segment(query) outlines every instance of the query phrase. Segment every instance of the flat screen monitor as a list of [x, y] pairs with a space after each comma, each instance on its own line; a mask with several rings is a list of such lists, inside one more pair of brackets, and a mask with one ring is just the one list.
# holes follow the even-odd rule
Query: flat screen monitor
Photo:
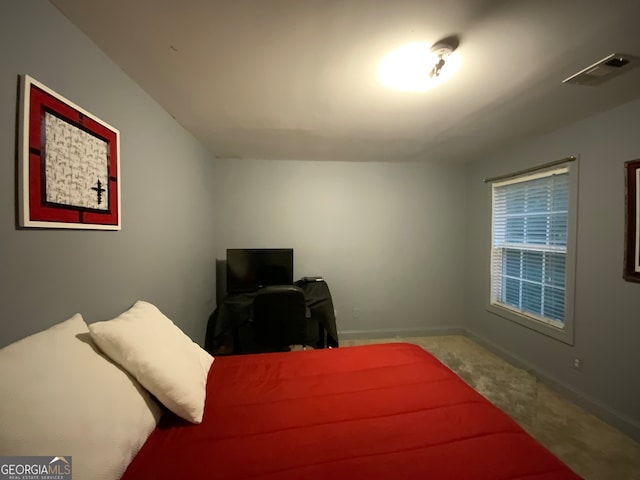
[[227, 249], [226, 270], [227, 293], [243, 293], [255, 291], [264, 286], [273, 285], [293, 284], [293, 248], [276, 249], [264, 248], [262, 249]]

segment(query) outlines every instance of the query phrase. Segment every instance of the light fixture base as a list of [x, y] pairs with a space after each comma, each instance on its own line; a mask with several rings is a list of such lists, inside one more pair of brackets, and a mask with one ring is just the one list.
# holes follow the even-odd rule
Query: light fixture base
[[439, 57], [443, 57], [449, 55], [453, 53], [454, 49], [451, 45], [444, 43], [439, 42], [439, 43], [434, 44], [431, 48], [431, 52]]

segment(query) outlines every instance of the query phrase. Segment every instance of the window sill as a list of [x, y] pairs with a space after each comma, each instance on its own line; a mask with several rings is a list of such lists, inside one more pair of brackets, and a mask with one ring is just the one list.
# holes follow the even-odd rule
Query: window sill
[[563, 328], [557, 327], [543, 322], [500, 305], [496, 304], [488, 304], [487, 311], [544, 335], [569, 345], [574, 345], [572, 322], [566, 322]]

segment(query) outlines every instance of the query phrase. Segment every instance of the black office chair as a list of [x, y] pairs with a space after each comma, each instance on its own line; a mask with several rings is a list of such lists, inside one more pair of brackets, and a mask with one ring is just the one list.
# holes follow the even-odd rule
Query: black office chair
[[260, 289], [255, 296], [253, 303], [253, 337], [255, 343], [272, 351], [289, 351], [291, 345], [305, 345], [307, 336], [307, 309], [305, 305], [305, 295], [301, 288], [291, 285], [272, 285]]

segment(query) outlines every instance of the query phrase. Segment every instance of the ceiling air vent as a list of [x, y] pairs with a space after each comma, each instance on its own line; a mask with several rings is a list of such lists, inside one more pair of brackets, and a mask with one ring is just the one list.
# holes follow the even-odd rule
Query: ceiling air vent
[[562, 83], [594, 86], [599, 85], [633, 69], [638, 65], [638, 58], [630, 55], [620, 54], [614, 53], [606, 57], [573, 75], [564, 80]]

